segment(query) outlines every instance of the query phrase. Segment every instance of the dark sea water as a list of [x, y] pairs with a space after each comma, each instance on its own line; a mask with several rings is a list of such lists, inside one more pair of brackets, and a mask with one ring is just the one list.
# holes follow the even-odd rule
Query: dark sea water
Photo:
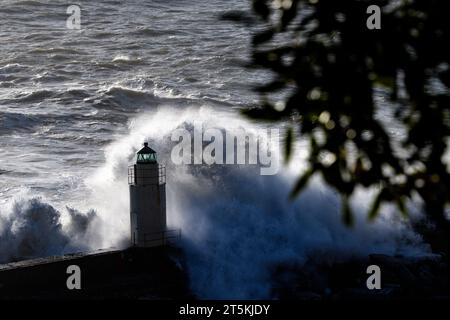
[[67, 1], [30, 1], [2, 0], [0, 7], [0, 262], [78, 251], [125, 246], [129, 228], [127, 166], [144, 140], [148, 140], [168, 167], [168, 213], [170, 226], [183, 229], [182, 246], [186, 249], [193, 290], [202, 298], [270, 298], [269, 270], [280, 263], [301, 263], [318, 252], [334, 252], [328, 257], [364, 254], [373, 252], [419, 254], [427, 252], [419, 238], [389, 213], [376, 224], [368, 225], [363, 217], [368, 197], [364, 192], [354, 200], [355, 209], [361, 217], [356, 228], [350, 231], [341, 224], [338, 197], [317, 182], [297, 202], [289, 203], [286, 199], [295, 175], [302, 167], [301, 147], [298, 161], [275, 176], [263, 178], [253, 170], [239, 167], [175, 166], [170, 163], [170, 132], [179, 127], [191, 128], [195, 120], [209, 126], [230, 130], [237, 128], [256, 130], [259, 126], [241, 118], [238, 109], [257, 104], [258, 98], [251, 88], [270, 76], [260, 71], [246, 69], [241, 66], [249, 57], [250, 31], [218, 18], [228, 10], [247, 10], [250, 4], [246, 1], [230, 0], [193, 1], [181, 0], [78, 1], [81, 7], [81, 30], [66, 29]]
[[126, 132], [128, 121], [140, 113], [154, 109], [160, 104], [169, 102], [181, 107], [191, 104], [209, 103], [213, 105], [237, 107], [253, 103], [256, 98], [249, 89], [254, 75], [237, 64], [247, 58], [249, 31], [217, 19], [231, 6], [244, 9], [247, 5], [241, 1], [211, 1], [195, 3], [181, 0], [159, 1], [133, 1], [81, 1], [81, 31], [66, 29], [67, 1], [3, 1], [0, 5], [0, 37], [1, 45], [0, 68], [0, 149], [1, 155], [0, 172], [8, 177], [7, 185], [1, 185], [2, 196], [15, 193], [14, 188], [25, 183], [28, 187], [54, 195], [71, 188], [71, 177], [75, 171], [79, 177], [80, 168], [96, 168], [103, 159], [103, 147], [114, 140], [114, 136]]

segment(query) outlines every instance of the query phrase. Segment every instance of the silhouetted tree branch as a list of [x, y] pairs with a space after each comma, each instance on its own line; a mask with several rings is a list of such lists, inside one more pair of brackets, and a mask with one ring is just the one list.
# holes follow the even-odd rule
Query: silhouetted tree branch
[[[368, 214], [370, 220], [376, 217], [382, 203], [395, 203], [402, 214], [407, 215], [406, 202], [416, 194], [421, 198], [430, 217], [450, 235], [450, 224], [444, 213], [449, 200], [450, 175], [444, 156], [448, 145], [450, 117], [450, 70], [449, 3], [444, 0], [379, 1], [323, 0], [253, 0], [253, 8], [258, 18], [254, 21], [244, 14], [234, 13], [231, 18], [235, 21], [242, 21], [260, 30], [253, 35], [252, 66], [272, 70], [273, 80], [256, 89], [261, 93], [261, 107], [244, 111], [250, 118], [272, 122], [283, 121], [291, 126], [286, 133], [285, 155], [289, 160], [293, 151], [293, 143], [301, 137], [309, 140], [308, 170], [299, 179], [291, 194], [296, 197], [312, 176], [320, 174], [327, 184], [342, 193], [344, 218], [349, 225], [352, 221], [348, 200], [357, 187], [381, 187]], [[391, 110], [404, 136], [396, 138], [380, 112], [381, 106], [375, 97], [387, 97], [385, 108]], [[367, 7], [374, 4], [382, 9], [381, 30], [370, 30], [366, 27]]]

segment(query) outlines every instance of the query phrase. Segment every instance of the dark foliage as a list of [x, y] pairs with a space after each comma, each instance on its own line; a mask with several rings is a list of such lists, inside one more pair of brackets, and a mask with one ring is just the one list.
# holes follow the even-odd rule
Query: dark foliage
[[[292, 192], [293, 197], [297, 196], [313, 175], [320, 174], [327, 183], [342, 194], [344, 220], [351, 225], [352, 217], [348, 201], [357, 187], [376, 187], [379, 191], [368, 214], [370, 220], [376, 217], [382, 203], [395, 203], [402, 214], [407, 215], [406, 202], [416, 194], [422, 199], [427, 213], [449, 234], [449, 223], [444, 214], [449, 200], [450, 177], [444, 157], [448, 142], [450, 123], [450, 70], [449, 66], [450, 50], [450, 6], [447, 0], [415, 0], [405, 1], [373, 0], [369, 1], [333, 0], [253, 0], [253, 9], [257, 18], [251, 19], [247, 14], [234, 12], [229, 18], [234, 21], [242, 21], [258, 30], [253, 37], [252, 66], [271, 70], [274, 76], [272, 81], [257, 88], [261, 95], [262, 106], [244, 112], [253, 119], [275, 122], [282, 121], [288, 124], [285, 149], [288, 161], [293, 151], [295, 141], [302, 138], [308, 139], [310, 148], [308, 162], [309, 168], [299, 179]], [[382, 115], [377, 97], [386, 97], [385, 107], [390, 110], [404, 136], [400, 138], [394, 136]], [[381, 29], [369, 30], [365, 24], [370, 15], [366, 11], [369, 5], [378, 5], [381, 9]]]

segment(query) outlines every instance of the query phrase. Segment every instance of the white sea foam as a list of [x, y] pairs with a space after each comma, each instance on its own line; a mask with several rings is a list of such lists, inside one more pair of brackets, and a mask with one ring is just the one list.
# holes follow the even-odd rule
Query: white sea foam
[[[194, 121], [201, 121], [205, 126], [229, 130], [240, 128], [255, 130], [261, 128], [231, 113], [205, 107], [177, 110], [165, 106], [157, 111], [139, 116], [130, 123], [129, 133], [119, 138], [105, 148], [105, 162], [86, 179], [83, 200], [75, 204], [76, 209], [58, 210], [41, 200], [18, 200], [0, 208], [0, 236], [1, 240], [0, 253], [3, 259], [23, 255], [20, 250], [33, 239], [39, 239], [39, 246], [27, 248], [28, 255], [36, 256], [61, 253], [78, 249], [93, 249], [125, 246], [129, 235], [129, 207], [127, 177], [127, 166], [134, 161], [134, 156], [143, 141], [147, 141], [158, 151], [159, 159], [167, 165], [167, 206], [169, 227], [182, 229], [183, 239], [181, 243], [187, 254], [187, 262], [194, 292], [203, 298], [270, 298], [270, 269], [280, 263], [302, 263], [312, 256], [322, 255], [328, 259], [341, 259], [348, 256], [374, 253], [418, 255], [427, 253], [427, 248], [415, 234], [393, 212], [385, 212], [375, 224], [367, 224], [365, 216], [369, 194], [361, 191], [353, 202], [356, 218], [356, 226], [350, 230], [341, 222], [339, 197], [324, 187], [320, 181], [313, 182], [297, 201], [289, 202], [287, 197], [298, 172], [302, 170], [302, 145], [297, 147], [297, 158], [291, 168], [284, 168], [277, 176], [260, 176], [257, 167], [228, 165], [216, 166], [197, 165], [176, 166], [171, 163], [169, 156], [174, 143], [170, 141], [171, 132], [180, 127], [192, 129]], [[79, 211], [91, 213], [82, 215]]]
[[376, 253], [419, 255], [427, 252], [427, 248], [399, 217], [397, 213], [386, 210], [376, 223], [370, 224], [366, 222], [367, 205], [370, 194], [360, 191], [353, 202], [356, 217], [356, 226], [351, 230], [342, 223], [338, 196], [324, 187], [320, 181], [315, 181], [297, 201], [290, 203], [287, 198], [297, 173], [301, 170], [302, 147], [298, 146], [296, 164], [284, 169], [279, 175], [271, 177], [260, 176], [258, 169], [250, 166], [212, 166], [200, 165], [174, 166], [168, 158], [172, 145], [169, 138], [172, 131], [178, 127], [193, 128], [193, 120], [203, 122], [205, 126], [230, 130], [243, 127], [250, 131], [260, 128], [229, 112], [220, 112], [207, 107], [180, 111], [167, 108], [137, 118], [131, 123], [129, 134], [117, 140], [105, 149], [106, 162], [87, 182], [95, 194], [93, 204], [102, 220], [115, 222], [104, 226], [103, 246], [109, 241], [112, 245], [120, 239], [128, 237], [128, 197], [126, 181], [126, 168], [142, 142], [147, 140], [158, 151], [160, 159], [167, 164], [167, 205], [169, 226], [183, 229], [182, 245], [188, 253], [188, 264], [194, 290], [199, 296], [207, 298], [269, 298], [270, 292], [269, 269], [279, 263], [291, 262], [302, 263], [313, 255], [322, 254], [330, 259], [339, 259], [350, 256]]

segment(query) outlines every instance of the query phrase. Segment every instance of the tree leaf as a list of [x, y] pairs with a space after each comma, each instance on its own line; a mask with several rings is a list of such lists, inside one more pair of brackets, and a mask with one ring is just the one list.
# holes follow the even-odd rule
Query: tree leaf
[[252, 41], [253, 45], [258, 45], [268, 41], [272, 38], [275, 33], [273, 29], [271, 28], [255, 34], [253, 37]]
[[313, 173], [313, 171], [312, 169], [308, 169], [300, 178], [296, 183], [292, 191], [291, 190], [290, 199], [292, 200], [302, 191], [308, 182], [311, 177]]
[[402, 216], [402, 217], [407, 218], [408, 216], [407, 207], [406, 209], [405, 200], [403, 197], [399, 197], [396, 199], [396, 203], [399, 210]]
[[383, 199], [384, 193], [383, 195], [383, 190], [379, 192], [379, 193], [375, 198], [371, 206], [369, 211], [368, 216], [369, 221], [373, 221], [377, 216], [379, 212], [380, 205]]
[[343, 195], [342, 198], [342, 216], [344, 224], [350, 227], [352, 227], [354, 224], [354, 219], [353, 214], [351, 209], [349, 200], [347, 195]]
[[287, 130], [285, 140], [285, 163], [289, 163], [290, 159], [291, 159], [293, 146], [294, 133], [292, 127], [289, 127]]
[[242, 113], [243, 114], [248, 117], [252, 119], [271, 122], [276, 121], [281, 119], [281, 113], [277, 111], [272, 108], [268, 107], [263, 107], [265, 108], [251, 108], [243, 110]]
[[253, 0], [253, 8], [254, 10], [262, 19], [267, 20], [271, 12], [266, 0]]
[[226, 21], [230, 21], [240, 23], [245, 25], [248, 27], [254, 24], [255, 23], [255, 19], [247, 12], [238, 10], [233, 10], [235, 11], [228, 11], [221, 15], [221, 19]]

